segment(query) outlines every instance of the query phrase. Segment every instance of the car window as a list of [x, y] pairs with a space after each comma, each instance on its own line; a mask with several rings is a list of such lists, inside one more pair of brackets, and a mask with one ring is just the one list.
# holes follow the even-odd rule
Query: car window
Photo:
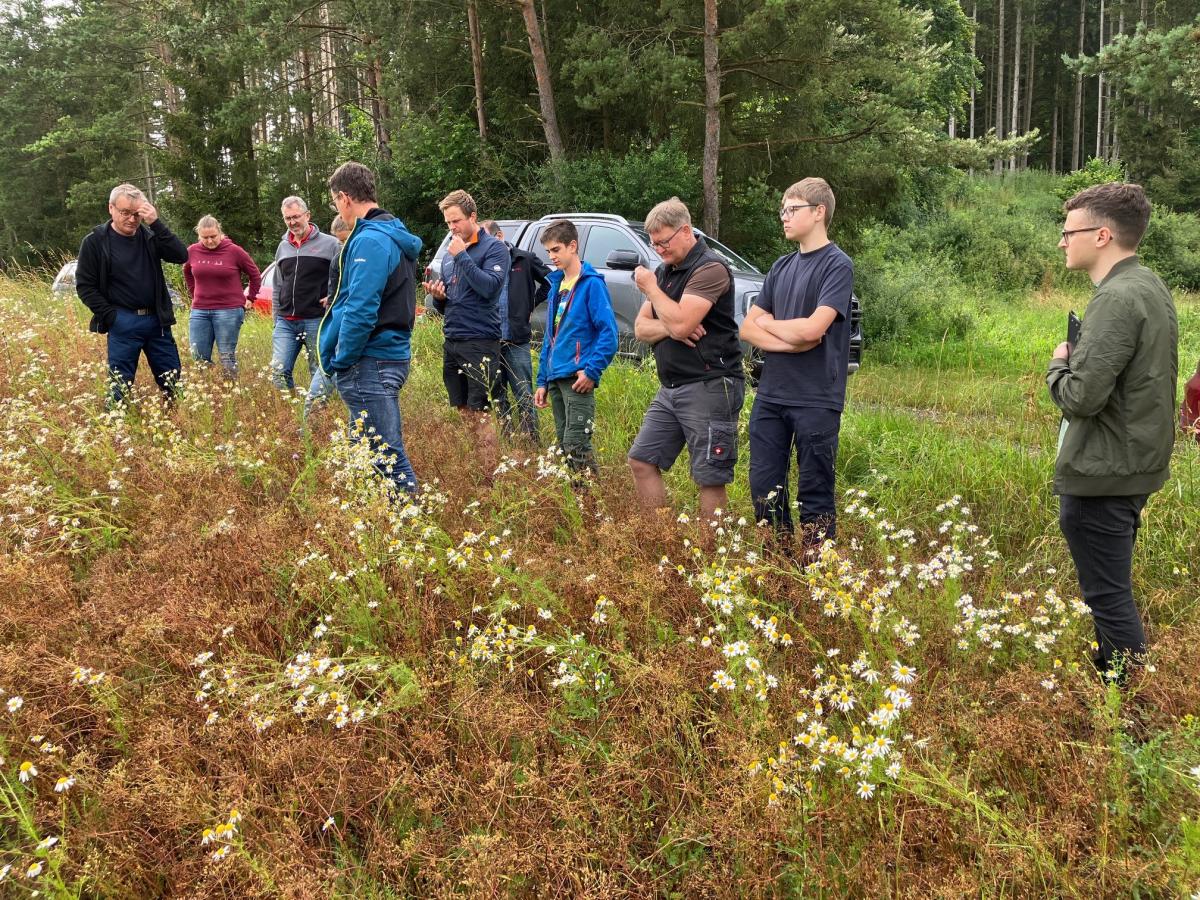
[[610, 253], [616, 250], [638, 252], [638, 245], [622, 230], [607, 226], [593, 224], [590, 229], [582, 259], [597, 269], [605, 268], [607, 259]]
[[752, 264], [715, 239], [705, 236], [705, 241], [712, 250], [725, 259], [733, 269], [756, 274], [761, 274], [760, 270]]
[[542, 232], [545, 226], [536, 224], [529, 226], [529, 231], [533, 238], [526, 245], [544, 264], [553, 269], [554, 267], [550, 260], [545, 247], [540, 240]]

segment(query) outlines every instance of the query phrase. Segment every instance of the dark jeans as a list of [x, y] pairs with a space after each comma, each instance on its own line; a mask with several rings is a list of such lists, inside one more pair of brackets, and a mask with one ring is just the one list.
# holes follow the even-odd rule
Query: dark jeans
[[1148, 495], [1095, 497], [1061, 495], [1060, 500], [1060, 527], [1068, 544], [1075, 565], [1083, 599], [1092, 612], [1099, 651], [1095, 660], [1098, 668], [1107, 672], [1118, 656], [1138, 656], [1146, 650], [1145, 631], [1133, 596], [1131, 571], [1133, 550], [1140, 523], [1140, 513], [1148, 499]]
[[347, 406], [350, 418], [350, 433], [353, 441], [369, 440], [378, 450], [374, 466], [381, 476], [390, 480], [402, 491], [415, 492], [418, 487], [415, 474], [404, 448], [398, 394], [409, 376], [410, 361], [380, 360], [365, 356], [349, 369], [335, 374], [334, 379], [337, 389]]
[[791, 533], [793, 528], [788, 487], [788, 477], [793, 449], [798, 466], [797, 485], [802, 536], [806, 548], [818, 547], [823, 539], [836, 537], [835, 478], [834, 465], [837, 452], [841, 413], [836, 410], [781, 405], [766, 401], [757, 397], [750, 417], [749, 438], [750, 461], [749, 482], [757, 521], [767, 521], [780, 531]]
[[167, 395], [171, 394], [179, 377], [181, 364], [177, 347], [170, 328], [161, 325], [156, 314], [140, 315], [132, 311], [118, 307], [107, 337], [108, 367], [112, 376], [110, 402], [119, 402], [134, 383], [140, 355], [144, 353], [159, 388]]
[[[514, 410], [515, 405], [521, 430], [536, 443], [538, 439], [538, 422], [537, 411], [533, 403], [532, 378], [532, 361], [529, 341], [522, 344], [501, 342], [502, 361], [497, 389], [497, 407], [505, 432], [511, 435], [516, 429]], [[513, 396], [512, 403], [507, 396], [510, 389]]]

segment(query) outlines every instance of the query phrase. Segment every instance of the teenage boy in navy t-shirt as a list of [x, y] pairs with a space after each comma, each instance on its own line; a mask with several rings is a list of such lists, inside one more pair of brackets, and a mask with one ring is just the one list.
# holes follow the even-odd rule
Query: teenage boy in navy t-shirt
[[794, 446], [798, 465], [797, 496], [799, 501], [802, 549], [808, 559], [814, 557], [824, 539], [836, 537], [834, 470], [849, 358], [850, 305], [853, 288], [853, 264], [847, 255], [828, 239], [827, 230], [835, 209], [834, 193], [822, 178], [805, 178], [786, 190], [779, 213], [785, 236], [800, 249], [776, 261], [767, 276], [762, 290], [740, 328], [741, 338], [764, 351], [765, 362], [750, 420], [750, 486], [757, 520], [770, 522], [778, 531], [791, 535], [793, 528], [787, 484], [791, 453]]

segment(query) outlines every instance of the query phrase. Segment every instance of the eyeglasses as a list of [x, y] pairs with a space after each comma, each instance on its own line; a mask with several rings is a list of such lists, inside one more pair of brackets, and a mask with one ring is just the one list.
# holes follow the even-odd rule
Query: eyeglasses
[[302, 222], [308, 214], [306, 211], [305, 213], [301, 213], [292, 215], [285, 215], [283, 218], [286, 224]]
[[664, 240], [651, 240], [651, 246], [655, 249], [661, 251], [667, 249], [675, 237], [686, 227], [688, 227], [686, 223], [675, 230], [672, 235]]
[[140, 213], [138, 208], [124, 209], [114, 206], [113, 211], [116, 216], [127, 219], [134, 219], [138, 217]]
[[1065, 229], [1061, 231], [1062, 240], [1068, 241], [1070, 237], [1076, 234], [1081, 233], [1099, 231], [1106, 226], [1096, 226], [1093, 227], [1074, 229], [1069, 230]]
[[821, 205], [809, 203], [807, 204], [802, 204], [782, 207], [779, 211], [779, 217], [781, 221], [787, 221], [798, 211], [805, 208], [815, 208]]

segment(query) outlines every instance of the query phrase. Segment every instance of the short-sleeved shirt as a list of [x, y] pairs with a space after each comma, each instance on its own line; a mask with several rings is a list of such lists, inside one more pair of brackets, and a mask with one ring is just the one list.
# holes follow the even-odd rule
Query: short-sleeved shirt
[[728, 288], [730, 281], [729, 271], [723, 265], [713, 262], [700, 266], [691, 276], [684, 287], [684, 293], [699, 296], [715, 305]]
[[781, 258], [773, 265], [754, 304], [780, 320], [810, 317], [821, 305], [831, 307], [838, 314], [819, 345], [803, 353], [766, 352], [757, 396], [775, 404], [843, 410], [845, 397], [850, 337], [850, 303], [853, 290], [853, 264], [849, 257], [832, 242], [823, 247], [807, 253], [797, 251]]

